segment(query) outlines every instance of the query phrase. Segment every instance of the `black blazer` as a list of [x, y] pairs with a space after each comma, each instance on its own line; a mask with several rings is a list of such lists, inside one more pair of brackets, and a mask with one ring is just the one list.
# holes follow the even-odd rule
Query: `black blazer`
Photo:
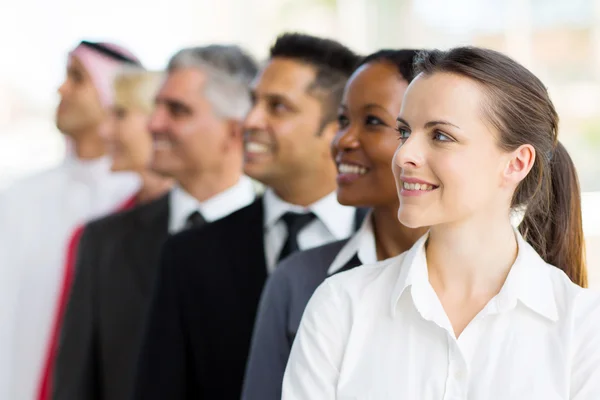
[[[264, 247], [263, 220], [263, 200], [259, 199], [251, 205], [207, 226], [180, 233], [169, 239], [164, 247], [162, 263], [139, 365], [135, 400], [181, 400], [185, 399], [240, 400], [246, 362], [258, 304], [267, 275]], [[357, 215], [357, 227], [365, 213], [362, 209]]]
[[79, 245], [74, 282], [62, 327], [58, 355], [56, 360], [53, 390], [53, 400], [131, 400], [140, 343], [160, 258], [160, 249], [168, 235], [169, 199], [167, 195], [156, 200], [127, 211], [109, 216], [91, 223], [86, 226]]

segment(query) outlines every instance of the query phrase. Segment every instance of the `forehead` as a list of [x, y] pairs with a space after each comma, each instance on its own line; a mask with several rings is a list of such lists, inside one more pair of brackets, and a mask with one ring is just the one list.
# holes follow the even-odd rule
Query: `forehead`
[[190, 99], [202, 97], [203, 95], [202, 87], [206, 79], [206, 75], [198, 69], [194, 68], [183, 68], [181, 69], [177, 69], [169, 73], [159, 91], [157, 98], [165, 97], [175, 99]]
[[307, 90], [314, 81], [316, 77], [316, 72], [313, 66], [290, 59], [277, 57], [270, 60], [255, 79], [252, 85], [253, 89], [257, 95], [278, 94], [286, 97], [297, 98], [304, 96], [308, 96]]
[[[361, 66], [351, 77], [347, 84], [344, 92], [343, 101], [346, 105], [351, 107], [358, 106], [362, 104], [375, 104], [387, 108], [401, 102], [408, 84], [401, 76], [395, 66], [385, 62], [376, 62]], [[399, 107], [395, 109], [398, 111]]]
[[434, 119], [444, 119], [457, 124], [468, 121], [479, 120], [484, 106], [486, 102], [486, 98], [480, 85], [473, 80], [456, 74], [446, 73], [435, 73], [431, 75], [418, 75], [407, 88], [400, 115], [404, 119], [411, 123], [422, 124]]

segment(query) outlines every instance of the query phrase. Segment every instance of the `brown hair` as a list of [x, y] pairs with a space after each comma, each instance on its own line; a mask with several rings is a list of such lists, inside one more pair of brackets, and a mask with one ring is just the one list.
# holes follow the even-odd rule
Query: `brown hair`
[[544, 84], [527, 69], [507, 56], [492, 50], [469, 47], [460, 47], [446, 51], [432, 51], [422, 52], [415, 63], [415, 73], [432, 74], [438, 72], [452, 73], [469, 78], [479, 83], [486, 94], [488, 101], [482, 105], [485, 116], [499, 133], [498, 142], [500, 147], [507, 151], [515, 151], [520, 145], [529, 144], [535, 149], [536, 155], [533, 167], [528, 175], [519, 185], [514, 193], [511, 206], [515, 208], [525, 207], [525, 214], [519, 228], [524, 237], [545, 261], [563, 270], [573, 282], [583, 287], [587, 286], [587, 272], [585, 263], [580, 191], [576, 170], [568, 153], [558, 140], [558, 116]]

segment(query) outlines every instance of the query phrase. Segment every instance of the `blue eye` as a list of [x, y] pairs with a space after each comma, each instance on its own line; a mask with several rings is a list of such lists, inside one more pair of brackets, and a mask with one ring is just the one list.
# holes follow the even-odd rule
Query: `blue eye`
[[409, 132], [406, 128], [400, 127], [396, 128], [396, 129], [399, 135], [399, 140], [403, 141], [407, 140], [410, 135], [410, 130]]
[[443, 133], [439, 131], [436, 131], [434, 135], [434, 139], [437, 141], [443, 142], [452, 141], [452, 140], [450, 137]]

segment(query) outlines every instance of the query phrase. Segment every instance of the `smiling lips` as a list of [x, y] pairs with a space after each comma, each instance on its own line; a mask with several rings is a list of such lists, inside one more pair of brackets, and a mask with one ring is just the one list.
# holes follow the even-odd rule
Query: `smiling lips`
[[166, 150], [170, 150], [173, 146], [173, 144], [168, 138], [163, 135], [153, 135], [153, 149], [156, 151]]
[[344, 163], [340, 163], [338, 166], [338, 172], [341, 174], [348, 174], [363, 175], [367, 173], [368, 169], [364, 167], [357, 165]]
[[245, 151], [249, 153], [260, 154], [268, 153], [270, 149], [267, 145], [261, 143], [249, 141], [245, 143]]
[[337, 181], [339, 185], [347, 184], [355, 181], [369, 172], [369, 169], [360, 165], [341, 162], [338, 162], [337, 166], [338, 170]]
[[400, 196], [418, 196], [426, 194], [433, 191], [439, 187], [430, 183], [414, 178], [400, 177], [402, 186], [400, 192]]

